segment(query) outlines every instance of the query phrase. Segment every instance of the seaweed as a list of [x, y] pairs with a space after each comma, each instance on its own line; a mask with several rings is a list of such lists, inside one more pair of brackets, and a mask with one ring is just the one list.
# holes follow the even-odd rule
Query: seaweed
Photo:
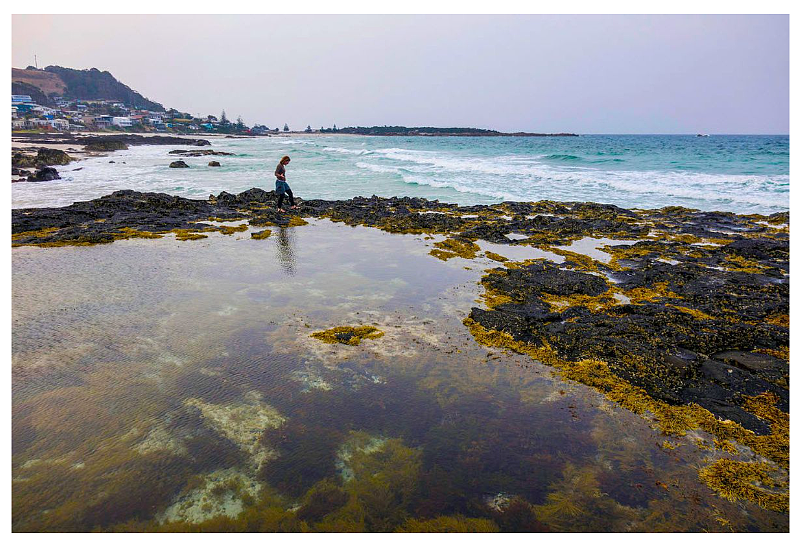
[[409, 519], [401, 526], [397, 530], [398, 532], [421, 533], [492, 533], [499, 532], [499, 527], [494, 521], [484, 518], [470, 518], [459, 515], [447, 515], [427, 520]]
[[271, 235], [272, 231], [267, 229], [256, 232], [251, 233], [251, 238], [259, 240], [268, 238]]
[[786, 484], [775, 481], [772, 476], [774, 470], [772, 466], [759, 462], [746, 462], [727, 459], [720, 459], [699, 471], [699, 476], [704, 483], [723, 497], [731, 501], [736, 501], [742, 499], [755, 503], [768, 510], [786, 513], [789, 509], [789, 495], [784, 490]]
[[458, 257], [468, 259], [472, 259], [476, 256], [480, 249], [478, 245], [470, 240], [458, 237], [459, 238], [449, 238], [443, 241], [432, 244], [435, 248], [429, 252], [429, 254], [444, 261], [454, 257]]
[[385, 333], [373, 326], [341, 326], [313, 333], [309, 336], [329, 344], [338, 343], [355, 346], [359, 345], [363, 339], [376, 339], [382, 337]]

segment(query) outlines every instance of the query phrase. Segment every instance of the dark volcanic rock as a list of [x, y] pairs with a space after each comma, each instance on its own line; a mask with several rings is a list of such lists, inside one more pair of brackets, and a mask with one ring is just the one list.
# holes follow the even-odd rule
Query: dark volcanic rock
[[208, 164], [209, 167], [221, 167], [221, 164], [217, 161], [210, 161]]
[[187, 157], [198, 157], [210, 155], [215, 156], [232, 156], [236, 154], [228, 152], [217, 151], [211, 150], [173, 150], [169, 152], [169, 154], [182, 156]]
[[34, 234], [15, 239], [13, 244], [41, 244], [83, 242], [111, 242], [125, 227], [153, 233], [179, 229], [196, 229], [209, 226], [193, 222], [232, 213], [229, 209], [222, 210], [202, 200], [194, 200], [158, 193], [143, 193], [130, 190], [122, 190], [92, 201], [75, 203], [65, 208], [12, 209], [12, 234], [21, 234], [56, 228], [59, 232], [51, 234]]
[[189, 165], [184, 162], [185, 161], [179, 160], [177, 161], [171, 162], [169, 165], [170, 168], [189, 168]]
[[35, 156], [29, 155], [21, 152], [17, 152], [12, 155], [12, 166], [17, 168], [36, 167], [40, 167], [56, 165], [65, 165], [75, 160], [65, 152], [61, 150], [48, 148], [39, 148]]
[[28, 177], [28, 181], [47, 181], [58, 180], [61, 178], [58, 173], [56, 169], [52, 167], [44, 167], [44, 168], [37, 170], [35, 174]]
[[128, 149], [128, 145], [124, 141], [102, 138], [97, 138], [97, 139], [86, 142], [85, 149], [87, 151], [95, 151], [99, 152], [123, 150]]
[[50, 166], [55, 165], [65, 165], [74, 160], [66, 152], [57, 149], [41, 148], [37, 151], [36, 161], [38, 165], [46, 165]]
[[210, 142], [205, 139], [196, 139], [181, 137], [162, 135], [147, 136], [138, 134], [121, 134], [119, 135], [79, 137], [67, 140], [68, 143], [81, 144], [95, 149], [98, 151], [109, 151], [112, 149], [119, 149], [120, 143], [124, 144], [126, 147], [132, 145], [166, 145], [171, 144], [197, 146], [210, 146]]

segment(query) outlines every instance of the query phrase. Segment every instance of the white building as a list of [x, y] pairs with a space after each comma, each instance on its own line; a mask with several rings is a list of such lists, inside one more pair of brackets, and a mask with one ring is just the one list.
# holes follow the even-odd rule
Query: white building
[[129, 127], [133, 125], [133, 124], [132, 120], [128, 117], [113, 117], [112, 122], [112, 124], [117, 126], [124, 127]]
[[33, 111], [37, 112], [41, 115], [53, 115], [56, 113], [56, 109], [51, 108], [44, 106], [37, 106], [33, 108]]
[[69, 127], [70, 125], [68, 120], [64, 119], [55, 119], [51, 120], [50, 119], [52, 128], [59, 131], [69, 131]]

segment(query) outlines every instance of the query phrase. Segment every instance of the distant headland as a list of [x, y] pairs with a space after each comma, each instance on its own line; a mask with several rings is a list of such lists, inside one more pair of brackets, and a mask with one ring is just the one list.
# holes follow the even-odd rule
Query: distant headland
[[381, 126], [373, 126], [371, 127], [346, 127], [335, 130], [324, 130], [320, 132], [334, 132], [348, 134], [379, 136], [501, 136], [534, 137], [574, 137], [579, 135], [572, 133], [542, 133], [520, 132], [506, 133], [488, 129], [453, 127], [449, 128], [427, 127]]

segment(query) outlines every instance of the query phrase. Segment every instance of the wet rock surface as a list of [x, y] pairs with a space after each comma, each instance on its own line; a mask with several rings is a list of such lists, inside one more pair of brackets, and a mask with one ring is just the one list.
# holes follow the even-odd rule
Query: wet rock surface
[[34, 156], [19, 151], [12, 154], [12, 174], [14, 174], [13, 169], [50, 166], [55, 165], [66, 165], [75, 159], [62, 150], [46, 148], [39, 148]]
[[122, 142], [128, 145], [164, 145], [171, 144], [176, 145], [209, 146], [209, 140], [165, 135], [123, 134], [115, 134], [86, 136], [64, 133], [62, 134], [14, 134], [14, 140], [22, 143], [39, 144], [73, 144], [80, 145], [97, 144], [105, 142]]
[[185, 150], [179, 149], [170, 151], [169, 154], [173, 155], [177, 155], [185, 157], [198, 157], [210, 155], [217, 156], [231, 156], [235, 155], [234, 153], [211, 150]]
[[177, 161], [171, 162], [169, 165], [170, 168], [189, 168], [189, 165], [184, 162], [185, 161], [179, 160]]
[[27, 180], [35, 182], [58, 180], [61, 178], [56, 169], [52, 167], [44, 167], [39, 169], [32, 175], [28, 176]]
[[[153, 236], [173, 230], [215, 230], [206, 220], [247, 219], [251, 226], [295, 226], [304, 223], [301, 217], [325, 218], [346, 224], [372, 226], [389, 232], [443, 234], [465, 244], [480, 239], [503, 245], [532, 247], [564, 256], [563, 264], [542, 260], [508, 263], [487, 272], [482, 281], [493, 305], [471, 309], [470, 319], [488, 331], [501, 332], [524, 344], [548, 347], [561, 358], [572, 363], [591, 358], [607, 363], [611, 373], [659, 400], [673, 405], [698, 404], [721, 419], [731, 420], [758, 434], [768, 434], [769, 423], [745, 409], [748, 398], [766, 392], [776, 395], [778, 410], [788, 411], [789, 230], [785, 212], [766, 216], [698, 211], [673, 206], [655, 210], [633, 210], [595, 203], [511, 202], [494, 205], [459, 206], [416, 198], [359, 197], [343, 201], [301, 200], [294, 216], [277, 212], [275, 192], [254, 188], [236, 195], [224, 192], [200, 201], [162, 194], [119, 191], [105, 197], [60, 208], [12, 210], [12, 245], [95, 244], [133, 236]], [[611, 259], [604, 261], [571, 251], [567, 245], [585, 236], [637, 242], [604, 246], [600, 250]]]

